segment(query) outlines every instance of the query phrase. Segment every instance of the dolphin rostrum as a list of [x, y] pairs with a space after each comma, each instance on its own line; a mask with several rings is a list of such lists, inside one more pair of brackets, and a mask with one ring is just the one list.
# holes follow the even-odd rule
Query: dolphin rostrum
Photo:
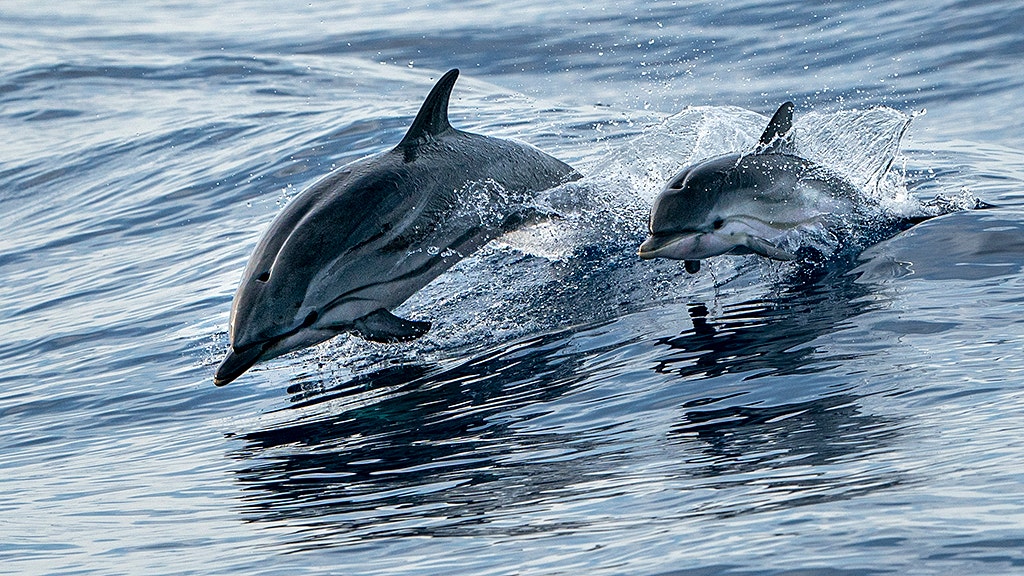
[[224, 385], [241, 375], [255, 363], [316, 344], [346, 331], [375, 342], [398, 342], [418, 338], [430, 329], [430, 322], [399, 318], [390, 311], [464, 257], [529, 217], [529, 203], [538, 192], [581, 177], [572, 167], [528, 145], [456, 130], [448, 121], [448, 103], [459, 70], [453, 69], [443, 75], [428, 95], [404, 138], [392, 150], [356, 161], [333, 172], [294, 198], [268, 227], [249, 260], [232, 304], [229, 333], [230, 349], [215, 373], [215, 384]]
[[775, 260], [793, 260], [797, 256], [779, 244], [794, 231], [815, 228], [833, 216], [840, 217], [856, 210], [862, 194], [856, 187], [819, 165], [791, 154], [792, 102], [786, 102], [774, 114], [753, 152], [724, 154], [689, 166], [672, 178], [654, 201], [649, 220], [649, 236], [641, 245], [638, 252], [641, 259], [663, 258], [684, 260], [687, 272], [696, 273], [700, 268], [700, 260], [718, 255], [754, 253]]

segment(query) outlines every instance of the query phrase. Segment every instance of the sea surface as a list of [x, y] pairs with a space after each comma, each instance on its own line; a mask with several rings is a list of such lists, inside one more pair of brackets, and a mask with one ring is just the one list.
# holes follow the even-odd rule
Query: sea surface
[[[0, 574], [193, 574], [805, 576], [1024, 574], [1024, 4], [1018, 1], [533, 1], [76, 1], [53, 3], [3, 0], [0, 17]], [[399, 315], [433, 321], [431, 333], [415, 343], [388, 346], [345, 337], [259, 365], [225, 388], [212, 385], [213, 370], [226, 351], [230, 302], [254, 243], [284, 204], [332, 169], [396, 145], [439, 74], [459, 67], [451, 119], [461, 129], [528, 142], [575, 166], [586, 177], [548, 200], [558, 216], [500, 238], [441, 276], [400, 307]], [[751, 146], [778, 104], [794, 100], [797, 145], [803, 154], [843, 173], [895, 211], [934, 198], [964, 208], [978, 197], [993, 208], [959, 211], [877, 237], [820, 264], [773, 263], [751, 256], [718, 256], [689, 276], [678, 262], [637, 260], [650, 203], [666, 180], [688, 162]]]

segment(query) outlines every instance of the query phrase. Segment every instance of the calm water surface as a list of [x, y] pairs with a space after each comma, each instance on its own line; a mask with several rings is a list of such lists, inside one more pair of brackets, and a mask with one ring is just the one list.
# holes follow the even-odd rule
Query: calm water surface
[[[0, 413], [0, 574], [566, 574], [733, 575], [1024, 574], [1024, 151], [1020, 105], [1024, 92], [1024, 7], [1018, 2], [640, 2], [400, 3], [229, 1], [217, 3], [13, 2], [0, 6]], [[212, 386], [212, 372], [226, 347], [230, 299], [258, 235], [287, 201], [332, 168], [396, 144], [437, 75], [454, 66], [463, 70], [451, 105], [459, 128], [527, 141], [577, 166], [588, 177], [551, 203], [570, 207], [562, 219], [502, 238], [442, 276], [403, 306], [399, 313], [434, 321], [432, 333], [414, 344], [385, 346], [344, 338], [261, 365], [224, 389]], [[893, 152], [895, 127], [915, 116], [890, 172], [876, 187], [888, 200], [980, 197], [997, 208], [942, 216], [815, 269], [721, 256], [692, 277], [673, 262], [641, 263], [635, 257], [650, 202], [666, 178], [688, 161], [750, 145], [780, 101], [794, 99], [801, 150], [864, 181]]]

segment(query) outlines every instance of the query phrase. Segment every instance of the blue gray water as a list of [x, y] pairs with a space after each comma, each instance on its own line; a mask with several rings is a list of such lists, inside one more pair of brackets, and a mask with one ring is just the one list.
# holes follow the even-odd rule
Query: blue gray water
[[[1024, 574], [1024, 143], [1020, 103], [1024, 98], [1024, 6], [1019, 2], [585, 2], [315, 2], [11, 2], [0, 5], [0, 436], [0, 574], [557, 574], [734, 575]], [[224, 351], [230, 300], [256, 239], [284, 203], [331, 168], [396, 144], [435, 78], [450, 67], [461, 67], [451, 117], [460, 128], [531, 142], [589, 175], [574, 213], [493, 243], [423, 289], [400, 312], [435, 323], [422, 342], [391, 347], [343, 338], [260, 366], [225, 388], [213, 387], [212, 372]], [[640, 263], [635, 258], [647, 207], [667, 174], [699, 156], [747, 145], [780, 101], [795, 100], [805, 148], [862, 176], [887, 145], [892, 124], [915, 116], [882, 190], [891, 198], [978, 197], [998, 207], [937, 218], [871, 246], [857, 258], [809, 270], [742, 257], [718, 257], [693, 277], [672, 262]]]

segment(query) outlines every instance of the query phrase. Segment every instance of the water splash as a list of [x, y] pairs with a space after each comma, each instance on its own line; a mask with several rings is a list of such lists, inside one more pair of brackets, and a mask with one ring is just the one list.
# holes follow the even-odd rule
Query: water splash
[[[682, 299], [695, 292], [712, 291], [726, 285], [771, 284], [783, 270], [793, 271], [796, 265], [772, 263], [755, 258], [716, 258], [706, 264], [709, 273], [691, 277], [674, 261], [639, 262], [635, 251], [645, 232], [651, 202], [669, 178], [687, 164], [715, 155], [753, 148], [768, 119], [759, 113], [733, 107], [689, 107], [678, 113], [651, 121], [649, 113], [638, 113], [637, 121], [608, 114], [604, 121], [588, 122], [595, 147], [603, 151], [576, 164], [585, 178], [552, 189], [535, 198], [515, 198], [494, 181], [472, 182], [452, 196], [465, 202], [453, 208], [443, 225], [499, 226], [513, 207], [525, 207], [534, 217], [531, 223], [509, 232], [454, 267], [411, 298], [396, 311], [402, 316], [434, 321], [426, 337], [411, 343], [383, 346], [343, 337], [322, 346], [319, 374], [334, 382], [344, 381], [356, 374], [410, 361], [441, 361], [533, 334], [603, 322], [629, 312]], [[816, 263], [854, 256], [868, 245], [900, 231], [891, 224], [900, 217], [930, 215], [971, 206], [968, 197], [943, 203], [922, 203], [909, 190], [898, 148], [914, 116], [886, 107], [828, 113], [809, 112], [796, 118], [796, 152], [862, 189], [872, 203], [864, 209], [864, 221], [836, 219], [787, 240], [787, 247]], [[332, 359], [343, 358], [343, 371]]]

